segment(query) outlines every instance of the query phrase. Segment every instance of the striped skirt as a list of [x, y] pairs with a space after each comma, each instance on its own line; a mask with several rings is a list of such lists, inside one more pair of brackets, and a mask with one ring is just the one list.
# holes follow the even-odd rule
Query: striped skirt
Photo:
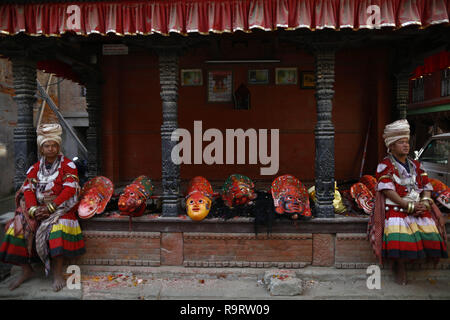
[[[53, 225], [49, 236], [49, 248], [50, 257], [54, 257], [63, 256], [68, 258], [72, 258], [81, 255], [85, 253], [85, 245], [80, 226], [74, 212], [68, 212], [61, 217], [56, 224]], [[26, 240], [22, 234], [14, 234], [14, 222], [12, 222], [7, 229], [3, 242], [0, 248], [0, 261], [17, 265], [39, 262], [40, 260], [34, 248], [35, 244], [33, 242], [33, 252], [28, 253]]]
[[409, 216], [404, 212], [396, 211], [391, 205], [385, 214], [385, 223], [382, 248], [382, 254], [384, 258], [415, 260], [420, 259], [432, 259], [447, 258], [448, 256], [444, 241], [447, 239], [442, 239], [430, 212], [426, 212], [418, 217]]

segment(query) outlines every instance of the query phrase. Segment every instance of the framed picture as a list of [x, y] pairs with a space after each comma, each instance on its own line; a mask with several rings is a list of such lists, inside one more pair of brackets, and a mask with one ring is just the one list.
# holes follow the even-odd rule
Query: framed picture
[[291, 68], [276, 68], [275, 71], [275, 83], [278, 85], [294, 85], [298, 83], [298, 74], [297, 69], [298, 68], [295, 67]]
[[248, 84], [254, 85], [257, 84], [268, 84], [269, 82], [269, 70], [267, 69], [254, 69], [252, 70], [248, 70]]
[[305, 71], [300, 73], [301, 77], [301, 79], [300, 84], [302, 89], [314, 89], [315, 87], [315, 75], [313, 71]]
[[233, 101], [233, 75], [232, 71], [228, 70], [218, 70], [216, 71], [208, 71], [208, 102], [225, 102], [225, 103]]
[[202, 86], [203, 84], [203, 74], [201, 69], [182, 69], [181, 72], [181, 86]]

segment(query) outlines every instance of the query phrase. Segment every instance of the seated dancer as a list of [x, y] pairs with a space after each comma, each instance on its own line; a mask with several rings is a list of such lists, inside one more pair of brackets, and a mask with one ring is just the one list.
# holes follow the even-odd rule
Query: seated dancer
[[419, 162], [408, 158], [410, 149], [409, 142], [410, 128], [407, 120], [399, 120], [386, 126], [383, 136], [389, 154], [378, 165], [376, 174], [377, 182], [377, 193], [374, 213], [369, 224], [370, 239], [375, 253], [381, 264], [384, 258], [391, 261], [397, 284], [406, 284], [406, 273], [405, 262], [426, 258], [437, 263], [440, 258], [447, 258], [445, 223], [441, 213], [434, 203], [430, 196], [433, 188], [429, 181], [427, 174]]
[[53, 291], [59, 291], [64, 287], [63, 266], [64, 257], [72, 258], [85, 253], [85, 246], [80, 227], [75, 213], [79, 192], [79, 188], [76, 165], [60, 153], [61, 137], [62, 130], [60, 124], [44, 124], [37, 129], [37, 142], [40, 154], [39, 161], [28, 169], [26, 180], [16, 194], [16, 208], [15, 217], [7, 224], [5, 237], [0, 250], [0, 261], [22, 266], [22, 274], [19, 279], [11, 284], [10, 290], [14, 290], [33, 275], [31, 263], [39, 261], [38, 256], [44, 263], [47, 276], [50, 269], [50, 257], [52, 261], [53, 283]]

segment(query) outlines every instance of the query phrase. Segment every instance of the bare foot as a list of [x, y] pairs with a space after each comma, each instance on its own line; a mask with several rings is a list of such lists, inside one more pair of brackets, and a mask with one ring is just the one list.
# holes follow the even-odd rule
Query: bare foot
[[20, 277], [9, 286], [9, 288], [11, 291], [15, 289], [21, 285], [23, 283], [34, 275], [34, 272], [30, 265], [25, 265], [23, 266], [22, 267], [22, 273]]
[[65, 287], [65, 282], [64, 278], [60, 275], [56, 275], [54, 276], [53, 285], [53, 290], [56, 292], [60, 291], [61, 289]]
[[406, 285], [407, 283], [406, 269], [404, 264], [398, 264], [396, 269], [395, 280], [397, 284], [402, 285]]

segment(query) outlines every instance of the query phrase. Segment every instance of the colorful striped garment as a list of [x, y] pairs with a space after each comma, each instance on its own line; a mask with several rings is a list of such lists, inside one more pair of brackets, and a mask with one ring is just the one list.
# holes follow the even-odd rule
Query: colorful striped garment
[[[58, 221], [58, 223], [53, 225], [49, 237], [49, 243], [50, 255], [52, 258], [62, 256], [69, 258], [78, 256], [85, 253], [85, 248], [84, 241], [80, 227], [76, 217], [72, 211], [62, 216]], [[15, 235], [14, 232], [14, 221], [8, 226], [4, 239], [4, 240], [0, 248], [0, 261], [17, 265], [33, 263], [39, 262], [40, 261], [33, 244], [33, 249], [30, 255], [27, 251], [27, 243], [22, 233]]]
[[[27, 179], [22, 187], [16, 195], [16, 211], [15, 218], [10, 222], [0, 249], [0, 261], [17, 265], [33, 263], [40, 261], [44, 262], [47, 274], [49, 270], [49, 258], [61, 256], [72, 258], [85, 253], [85, 245], [79, 223], [76, 214], [78, 193], [79, 189], [76, 166], [73, 162], [61, 155], [54, 164], [51, 171], [46, 174], [46, 170], [42, 163], [42, 159], [30, 168], [27, 173]], [[53, 203], [57, 206], [56, 212], [47, 219], [37, 224], [36, 229], [28, 234], [24, 230], [30, 230], [29, 225], [25, 216], [31, 206], [46, 204], [46, 198], [54, 199]], [[48, 222], [48, 227], [40, 228]], [[53, 220], [52, 217], [56, 218], [56, 213], [59, 218]]]
[[[416, 217], [407, 214], [406, 210], [402, 208], [386, 198], [385, 201], [385, 214], [384, 229], [382, 239], [382, 248], [381, 252], [382, 258], [416, 260], [425, 258], [435, 260], [448, 257], [445, 235], [439, 231], [431, 211], [427, 211]], [[395, 164], [393, 157], [386, 157], [378, 166], [376, 176], [378, 182], [377, 189], [380, 193], [383, 190], [391, 190], [396, 191], [401, 197], [410, 198], [417, 197], [424, 191], [432, 191], [433, 188], [429, 182], [428, 177], [419, 162], [408, 159], [409, 168], [409, 172], [404, 166]]]
[[393, 207], [386, 211], [383, 239], [382, 256], [388, 258], [400, 258], [414, 260], [428, 258], [447, 258], [447, 252], [444, 243], [432, 218], [430, 212], [426, 212], [419, 217], [409, 216], [403, 212], [395, 211]]

